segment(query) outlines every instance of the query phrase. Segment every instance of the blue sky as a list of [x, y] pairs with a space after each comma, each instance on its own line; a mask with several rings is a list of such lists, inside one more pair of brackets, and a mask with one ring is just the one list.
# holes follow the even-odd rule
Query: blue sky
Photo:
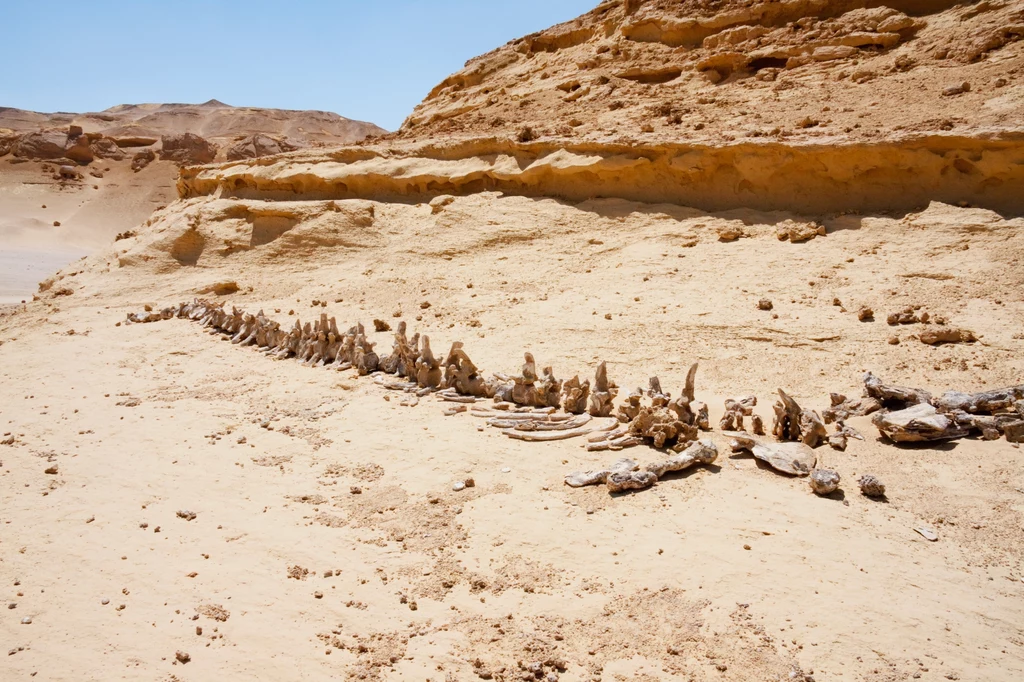
[[333, 111], [350, 118], [371, 121], [393, 131], [433, 86], [474, 56], [487, 52], [513, 39], [571, 19], [595, 7], [599, 0], [276, 0], [2, 0], [4, 33], [0, 48], [0, 105], [40, 111], [97, 111], [122, 103], [161, 102], [202, 102], [216, 98], [229, 104]]

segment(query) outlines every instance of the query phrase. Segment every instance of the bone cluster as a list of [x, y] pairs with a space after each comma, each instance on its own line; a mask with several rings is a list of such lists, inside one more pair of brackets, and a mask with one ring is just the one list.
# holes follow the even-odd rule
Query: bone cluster
[[[486, 379], [466, 353], [463, 343], [455, 341], [443, 359], [435, 354], [428, 335], [418, 333], [409, 337], [406, 322], [401, 322], [395, 332], [390, 355], [379, 356], [361, 323], [341, 332], [334, 317], [322, 313], [318, 321], [304, 323], [298, 320], [289, 328], [284, 328], [261, 311], [253, 315], [233, 307], [228, 312], [222, 304], [197, 299], [158, 311], [148, 311], [128, 314], [129, 322], [143, 323], [176, 318], [190, 319], [215, 333], [227, 334], [233, 344], [254, 347], [276, 359], [294, 358], [306, 365], [344, 370], [355, 369], [362, 375], [383, 372], [407, 380], [401, 387], [411, 384], [422, 389], [528, 407], [539, 408], [561, 408], [571, 414], [605, 418], [612, 415], [618, 388], [608, 377], [605, 362], [598, 365], [593, 384], [576, 376], [564, 382], [555, 378], [551, 366], [539, 369], [532, 354], [526, 352], [524, 364], [518, 377], [497, 373]], [[675, 408], [683, 416], [690, 401], [678, 403]]]
[[[342, 331], [334, 318], [322, 313], [317, 321], [284, 328], [261, 311], [254, 314], [199, 299], [177, 306], [128, 314], [128, 322], [144, 323], [175, 318], [194, 320], [213, 333], [227, 335], [233, 344], [253, 347], [276, 359], [294, 358], [306, 365], [375, 374], [383, 387], [413, 394], [401, 404], [414, 406], [422, 396], [433, 394], [441, 401], [458, 404], [445, 410], [447, 415], [469, 412], [513, 439], [540, 442], [587, 436], [587, 451], [620, 450], [645, 443], [667, 454], [667, 458], [641, 467], [633, 460], [621, 459], [603, 469], [573, 473], [565, 478], [569, 486], [605, 484], [612, 493], [647, 488], [669, 473], [716, 461], [718, 451], [710, 440], [699, 440], [699, 432], [710, 430], [708, 405], [695, 399], [696, 364], [691, 367], [678, 398], [664, 390], [658, 377], [651, 378], [647, 389], [636, 389], [615, 409], [618, 386], [608, 378], [606, 363], [599, 363], [593, 380], [558, 380], [550, 367], [539, 368], [533, 355], [526, 352], [519, 376], [494, 373], [488, 379], [471, 360], [461, 342], [454, 342], [443, 359], [436, 355], [426, 334], [409, 335], [405, 321], [397, 325], [390, 354], [379, 356], [361, 323]], [[780, 388], [774, 408], [773, 441], [766, 439], [763, 419], [755, 413], [756, 395], [728, 399], [719, 426], [735, 453], [745, 451], [780, 472], [796, 476], [809, 476], [812, 490], [821, 495], [836, 491], [840, 478], [837, 472], [817, 468], [816, 448], [826, 443], [838, 450], [846, 449], [848, 438], [864, 438], [844, 423], [847, 418], [874, 414], [873, 423], [886, 438], [895, 442], [943, 440], [979, 432], [987, 441], [1005, 436], [1010, 442], [1024, 442], [1024, 386], [972, 394], [951, 391], [936, 399], [924, 390], [888, 385], [870, 373], [864, 376], [864, 397], [852, 399], [832, 393], [831, 406], [821, 413], [803, 407]], [[876, 494], [880, 488], [873, 476], [864, 494]], [[469, 406], [484, 399], [492, 401], [490, 407]], [[825, 424], [834, 424], [835, 432], [830, 435]], [[749, 419], [752, 433], [746, 432], [745, 420]]]

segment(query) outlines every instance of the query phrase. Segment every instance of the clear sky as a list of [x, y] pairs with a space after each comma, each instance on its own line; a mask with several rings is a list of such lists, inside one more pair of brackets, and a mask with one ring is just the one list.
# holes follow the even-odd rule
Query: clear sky
[[393, 131], [431, 88], [470, 59], [516, 38], [574, 18], [598, 5], [595, 0], [1, 0], [0, 9], [4, 30], [0, 45], [0, 105], [39, 111], [95, 112], [122, 103], [165, 102], [200, 103], [214, 98], [233, 105], [333, 111], [349, 118], [370, 121]]

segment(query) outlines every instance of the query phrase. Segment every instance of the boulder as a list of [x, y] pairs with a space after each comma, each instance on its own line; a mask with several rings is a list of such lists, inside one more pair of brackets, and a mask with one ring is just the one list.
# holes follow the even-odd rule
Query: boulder
[[68, 137], [68, 144], [64, 152], [65, 157], [82, 164], [88, 164], [94, 160], [95, 155], [90, 145], [87, 137], [80, 135], [73, 138]]
[[300, 148], [284, 140], [280, 140], [263, 134], [256, 134], [239, 142], [230, 148], [227, 153], [227, 159], [231, 161], [255, 158], [293, 151]]
[[23, 135], [14, 146], [14, 155], [19, 157], [37, 159], [57, 159], [65, 157], [65, 148], [68, 139], [66, 134], [62, 131], [55, 131], [51, 130]]
[[162, 136], [162, 149], [160, 155], [162, 160], [168, 160], [185, 165], [197, 165], [210, 163], [214, 160], [217, 150], [216, 146], [212, 145], [208, 140], [192, 133], [185, 133], [178, 135]]
[[155, 160], [156, 156], [153, 150], [148, 149], [135, 154], [132, 161], [131, 167], [134, 172], [139, 172]]
[[14, 148], [20, 138], [16, 136], [0, 136], [0, 157], [1, 157], [7, 154]]
[[110, 138], [103, 137], [93, 141], [91, 145], [94, 155], [100, 158], [116, 160], [123, 160], [126, 156], [125, 152], [118, 146], [114, 140]]
[[838, 489], [841, 478], [837, 472], [827, 469], [819, 469], [815, 468], [810, 472], [809, 483], [812, 490], [815, 494], [822, 496], [830, 495]]

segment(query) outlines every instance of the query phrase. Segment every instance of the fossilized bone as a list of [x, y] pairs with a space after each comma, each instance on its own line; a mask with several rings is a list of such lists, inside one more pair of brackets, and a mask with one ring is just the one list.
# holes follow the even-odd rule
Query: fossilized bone
[[660, 463], [650, 464], [645, 467], [646, 471], [653, 473], [660, 479], [667, 473], [681, 471], [699, 464], [711, 464], [717, 459], [718, 453], [717, 448], [711, 440], [702, 440], [694, 443], [678, 454]]
[[415, 362], [417, 383], [420, 387], [436, 389], [440, 386], [442, 378], [442, 370], [439, 362], [435, 357], [430, 347], [430, 341], [428, 336], [423, 335], [420, 340], [420, 353]]
[[948, 416], [940, 413], [931, 404], [921, 403], [902, 410], [891, 412], [879, 412], [872, 419], [872, 423], [889, 439], [896, 442], [916, 442], [954, 439], [963, 437], [969, 434], [970, 428], [959, 424]]
[[725, 404], [725, 411], [719, 425], [720, 430], [727, 431], [745, 431], [744, 418], [748, 416], [751, 417], [752, 429], [756, 435], [764, 435], [764, 424], [760, 416], [753, 413], [753, 409], [757, 404], [757, 397], [752, 395], [741, 398], [726, 399]]
[[551, 367], [544, 368], [542, 375], [538, 376], [534, 356], [528, 352], [524, 354], [525, 361], [519, 377], [512, 377], [511, 401], [519, 405], [543, 407], [547, 406], [554, 407], [559, 407], [562, 383], [554, 378]]
[[775, 419], [773, 425], [773, 435], [781, 441], [798, 441], [813, 448], [818, 446], [822, 441], [827, 440], [828, 435], [824, 425], [817, 413], [811, 410], [802, 408], [780, 388], [778, 392], [780, 399], [774, 404]]
[[562, 407], [567, 412], [575, 414], [581, 414], [586, 412], [590, 391], [590, 381], [586, 380], [581, 383], [578, 375], [562, 383]]
[[959, 410], [973, 414], [993, 414], [1000, 411], [1015, 409], [1016, 403], [1024, 398], [1024, 385], [973, 394], [967, 394], [955, 391], [948, 391], [933, 401], [938, 410], [947, 411]]
[[639, 490], [648, 488], [657, 482], [657, 476], [651, 472], [645, 471], [635, 471], [631, 472], [614, 472], [609, 475], [606, 480], [606, 484], [610, 493], [623, 492], [631, 490]]
[[701, 430], [706, 431], [710, 430], [708, 407], [704, 402], [695, 401], [695, 380], [699, 364], [695, 363], [689, 368], [684, 388], [680, 397], [670, 402], [667, 407], [673, 411], [681, 422], [695, 426]]
[[863, 378], [866, 396], [879, 400], [887, 408], [897, 407], [901, 409], [912, 405], [931, 402], [932, 396], [926, 391], [918, 389], [885, 384], [877, 377], [868, 371]]
[[882, 402], [876, 398], [868, 396], [854, 399], [849, 399], [844, 395], [836, 393], [830, 393], [831, 406], [822, 412], [822, 416], [826, 424], [847, 419], [851, 417], [867, 415], [882, 409]]
[[845, 451], [849, 438], [853, 438], [864, 441], [864, 437], [854, 429], [848, 426], [841, 420], [836, 423], [836, 431], [828, 437], [828, 444], [834, 449], [841, 451]]
[[526, 431], [516, 428], [508, 429], [501, 431], [508, 437], [520, 440], [535, 442], [540, 442], [569, 439], [593, 433], [596, 431], [607, 430], [615, 427], [615, 421], [609, 421], [609, 423], [596, 426], [588, 425], [568, 430], [546, 431]]
[[696, 439], [698, 434], [697, 427], [680, 421], [675, 413], [664, 407], [640, 407], [636, 416], [630, 423], [629, 431], [632, 435], [650, 440], [655, 448], [661, 448], [670, 445], [677, 452]]
[[466, 353], [462, 342], [454, 342], [445, 360], [445, 385], [460, 394], [480, 398], [490, 398], [494, 397], [496, 390], [495, 386], [481, 377], [478, 373], [478, 369]]
[[607, 367], [605, 362], [600, 362], [595, 374], [595, 381], [590, 396], [589, 413], [596, 417], [607, 417], [613, 414], [613, 402], [618, 393], [618, 389], [614, 382], [609, 381], [607, 374]]
[[624, 423], [631, 423], [638, 415], [641, 409], [641, 404], [643, 396], [643, 390], [638, 388], [629, 394], [626, 398], [626, 402], [618, 407], [618, 419]]
[[671, 399], [671, 395], [663, 391], [659, 377], [655, 376], [649, 379], [649, 387], [646, 393], [647, 397], [651, 400], [653, 407], [657, 408], [666, 407], [669, 403]]
[[587, 471], [573, 472], [565, 477], [565, 483], [571, 487], [581, 487], [605, 483], [610, 475], [614, 473], [626, 473], [634, 471], [640, 467], [634, 460], [624, 458], [616, 461], [606, 469]]
[[373, 349], [375, 344], [367, 340], [364, 329], [361, 323], [357, 325], [358, 329], [355, 339], [355, 347], [353, 351], [353, 355], [352, 364], [356, 369], [359, 375], [367, 375], [378, 370], [379, 358]]
[[797, 476], [807, 476], [817, 463], [817, 456], [812, 448], [801, 442], [790, 442], [776, 443], [760, 440], [747, 433], [737, 432], [725, 432], [724, 435], [732, 439], [730, 446], [734, 452], [749, 451], [756, 458], [764, 462], [773, 468], [784, 473]]

